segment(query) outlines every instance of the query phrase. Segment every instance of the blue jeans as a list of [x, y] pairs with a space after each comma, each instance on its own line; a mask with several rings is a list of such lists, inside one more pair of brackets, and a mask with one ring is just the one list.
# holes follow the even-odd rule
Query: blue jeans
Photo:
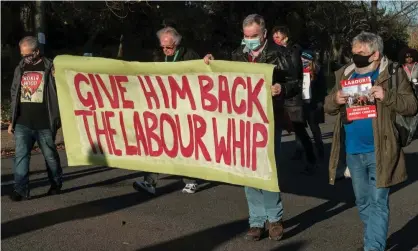
[[15, 180], [14, 190], [23, 196], [29, 196], [29, 168], [31, 155], [31, 151], [36, 141], [37, 141], [40, 148], [44, 156], [48, 173], [48, 177], [52, 187], [56, 187], [61, 188], [62, 184], [62, 170], [59, 155], [56, 148], [54, 140], [54, 135], [52, 135], [52, 131], [48, 129], [40, 130], [33, 130], [25, 126], [17, 124], [15, 127], [14, 135], [16, 144], [14, 164], [14, 182]]
[[[254, 188], [249, 187], [245, 187], [245, 192], [249, 209], [249, 221], [250, 227], [257, 227], [262, 228], [267, 220], [271, 223], [277, 222], [281, 220], [283, 215], [283, 207], [280, 192], [272, 192]], [[275, 134], [275, 144], [274, 142], [275, 149], [276, 167], [278, 166], [278, 162], [280, 150], [281, 141], [282, 129], [276, 129]]]
[[389, 221], [389, 188], [376, 188], [376, 161], [375, 152], [371, 153], [359, 154], [352, 155], [347, 153], [347, 163], [351, 176], [353, 188], [355, 194], [357, 207], [359, 211], [360, 217], [364, 225], [364, 250], [367, 251], [369, 250], [384, 251], [386, 244]]

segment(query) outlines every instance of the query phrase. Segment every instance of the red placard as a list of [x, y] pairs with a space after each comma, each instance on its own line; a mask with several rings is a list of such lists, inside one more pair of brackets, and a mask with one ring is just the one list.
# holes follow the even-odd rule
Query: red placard
[[377, 117], [377, 113], [375, 101], [374, 97], [371, 94], [370, 90], [372, 86], [372, 82], [370, 77], [365, 77], [363, 78], [359, 78], [347, 80], [342, 80], [341, 83], [343, 93], [348, 96], [348, 101], [346, 105], [347, 119], [351, 121], [356, 120], [369, 118], [373, 118]]

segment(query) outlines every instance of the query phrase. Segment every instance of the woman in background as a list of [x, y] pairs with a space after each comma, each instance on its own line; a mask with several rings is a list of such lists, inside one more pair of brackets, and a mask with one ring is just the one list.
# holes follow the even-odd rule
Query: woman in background
[[304, 102], [304, 115], [307, 122], [313, 135], [318, 157], [322, 163], [324, 159], [324, 147], [321, 130], [319, 124], [324, 123], [325, 121], [324, 110], [323, 106], [325, 97], [327, 94], [327, 89], [325, 79], [321, 67], [314, 62], [314, 52], [305, 49], [301, 54], [301, 58], [303, 66], [303, 70], [304, 74], [303, 83], [302, 98]]

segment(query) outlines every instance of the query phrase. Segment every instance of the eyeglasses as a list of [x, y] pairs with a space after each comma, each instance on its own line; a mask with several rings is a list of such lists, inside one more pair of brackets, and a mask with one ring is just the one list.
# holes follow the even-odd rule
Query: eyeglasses
[[174, 46], [161, 46], [162, 49], [166, 49], [170, 50], [174, 49]]
[[412, 56], [410, 55], [406, 55], [405, 58], [412, 58]]

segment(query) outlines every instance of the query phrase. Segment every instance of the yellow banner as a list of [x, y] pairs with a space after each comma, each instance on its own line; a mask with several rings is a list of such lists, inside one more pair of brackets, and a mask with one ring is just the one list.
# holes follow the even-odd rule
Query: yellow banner
[[274, 154], [274, 124], [271, 92], [273, 65], [220, 61], [214, 61], [208, 66], [201, 60], [188, 61], [172, 63], [151, 63], [129, 62], [101, 58], [69, 56], [57, 56], [54, 62], [59, 104], [68, 162], [70, 166], [85, 165], [105, 165], [120, 168], [178, 175], [253, 187], [273, 191], [279, 191]]

